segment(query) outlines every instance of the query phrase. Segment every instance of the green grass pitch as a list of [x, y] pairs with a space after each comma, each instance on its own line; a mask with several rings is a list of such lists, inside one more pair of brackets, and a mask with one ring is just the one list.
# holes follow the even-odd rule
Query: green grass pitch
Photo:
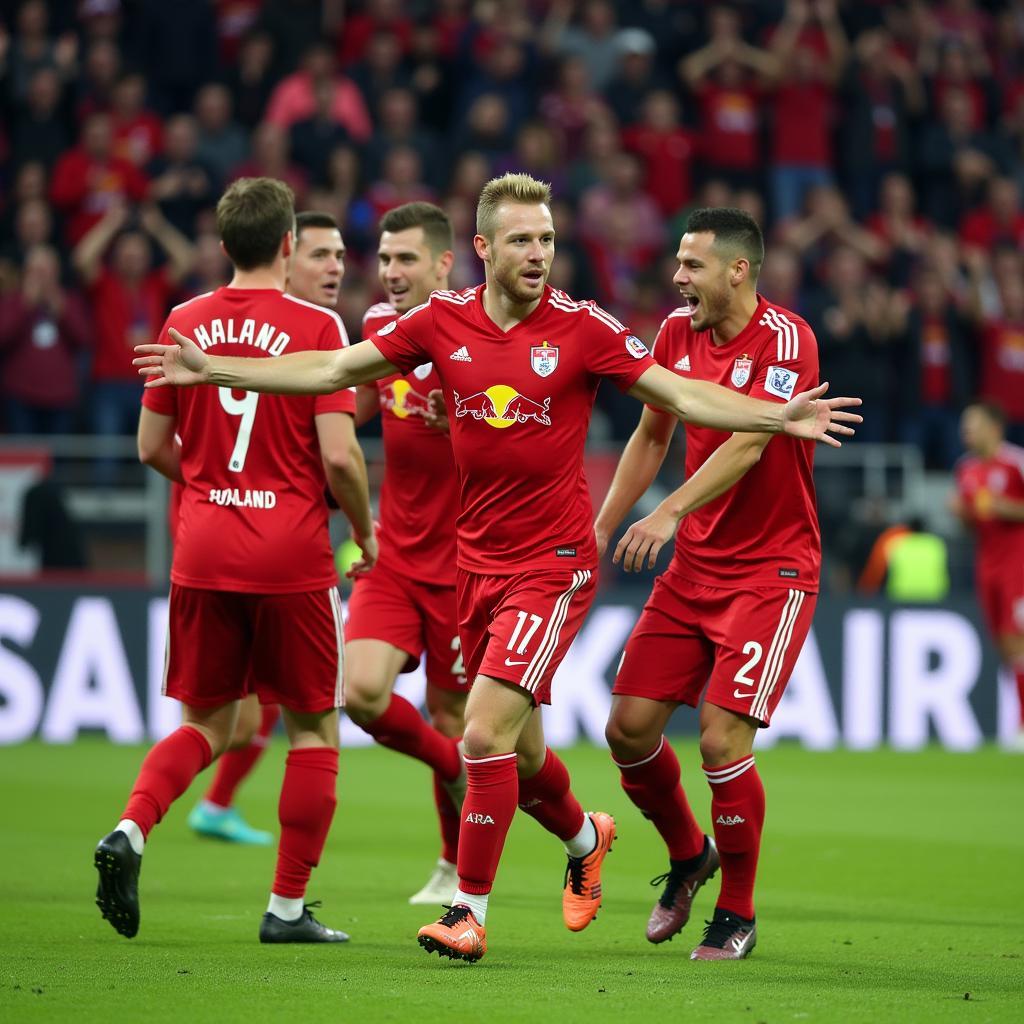
[[[758, 755], [769, 798], [758, 895], [759, 945], [748, 962], [694, 964], [687, 957], [714, 902], [718, 879], [701, 893], [689, 928], [673, 942], [654, 948], [643, 937], [654, 894], [647, 881], [665, 868], [656, 834], [626, 801], [605, 752], [582, 745], [565, 753], [581, 801], [616, 814], [620, 836], [606, 865], [604, 910], [586, 932], [570, 935], [560, 921], [562, 854], [558, 843], [520, 814], [509, 837], [487, 921], [490, 950], [481, 964], [468, 965], [428, 956], [415, 942], [415, 930], [433, 915], [405, 903], [427, 874], [437, 853], [429, 779], [423, 766], [380, 749], [343, 751], [338, 815], [309, 897], [323, 899], [322, 920], [352, 933], [350, 945], [329, 947], [261, 947], [255, 939], [273, 869], [273, 850], [236, 847], [193, 838], [184, 822], [200, 786], [181, 799], [151, 839], [142, 872], [142, 927], [136, 940], [124, 940], [102, 921], [93, 903], [92, 845], [115, 823], [142, 752], [88, 739], [68, 747], [1, 748], [0, 1021], [380, 1021], [681, 1022], [1023, 1021], [1024, 1013], [1024, 759], [987, 749], [974, 754], [812, 753], [783, 746]], [[285, 747], [278, 740], [242, 792], [239, 803], [253, 824], [272, 828]], [[701, 821], [707, 822], [708, 797], [694, 744], [680, 745], [684, 774]]]

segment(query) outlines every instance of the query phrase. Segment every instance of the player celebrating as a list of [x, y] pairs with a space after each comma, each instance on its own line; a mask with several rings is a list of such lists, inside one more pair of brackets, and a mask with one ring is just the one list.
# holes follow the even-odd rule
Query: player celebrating
[[[251, 693], [241, 702], [238, 722], [231, 746], [217, 761], [215, 775], [202, 800], [192, 809], [187, 822], [199, 834], [244, 844], [269, 845], [273, 840], [271, 833], [250, 827], [234, 805], [235, 793], [259, 761], [280, 715], [277, 703], [260, 704], [257, 694]], [[307, 211], [297, 214], [295, 245], [288, 267], [286, 294], [333, 311], [337, 305], [344, 268], [345, 247], [336, 220], [328, 213]], [[331, 489], [357, 534], [369, 537], [373, 526], [367, 495], [367, 476], [364, 458], [355, 435], [354, 415], [341, 412], [319, 419], [318, 436], [326, 470], [331, 478]], [[139, 427], [151, 416], [162, 430], [161, 417], [144, 409]]]
[[[373, 571], [357, 579], [350, 601], [346, 632], [345, 709], [350, 718], [383, 745], [419, 759], [433, 768], [435, 797], [442, 837], [442, 852], [430, 879], [408, 902], [437, 905], [451, 903], [457, 885], [456, 864], [460, 809], [466, 783], [459, 746], [468, 687], [459, 645], [455, 587], [455, 516], [460, 493], [448, 434], [427, 426], [428, 396], [441, 382], [430, 362], [358, 389], [360, 423], [381, 411], [386, 468], [380, 496], [380, 556]], [[446, 289], [453, 258], [452, 226], [443, 210], [429, 203], [415, 202], [395, 208], [382, 217], [378, 259], [379, 278], [389, 301], [372, 306], [363, 320], [364, 338], [426, 301], [433, 290]], [[425, 652], [426, 702], [431, 721], [427, 723], [413, 705], [392, 691], [399, 673], [412, 670]]]
[[[812, 475], [813, 443], [763, 432], [733, 433], [686, 424], [686, 482], [647, 517], [630, 527], [613, 554], [628, 572], [654, 566], [660, 547], [678, 535], [670, 570], [660, 576], [626, 646], [614, 686], [612, 708], [606, 734], [625, 792], [657, 829], [667, 845], [671, 865], [647, 926], [647, 939], [656, 943], [672, 938], [687, 923], [694, 894], [722, 866], [722, 886], [715, 913], [692, 959], [738, 959], [748, 955], [756, 941], [753, 893], [764, 812], [764, 793], [751, 750], [758, 727], [768, 727], [809, 628], [818, 590], [820, 542]], [[817, 384], [818, 360], [815, 337], [803, 319], [757, 295], [756, 284], [765, 249], [759, 225], [744, 211], [718, 208], [694, 211], [680, 243], [675, 282], [686, 303], [664, 321], [654, 346], [655, 359], [683, 379], [709, 381], [770, 402], [788, 402], [797, 387]], [[652, 482], [665, 457], [676, 420], [648, 406], [625, 449], [595, 527], [601, 552], [618, 524]], [[680, 784], [680, 766], [662, 731], [679, 704], [697, 706], [702, 694], [700, 747], [711, 794], [715, 839], [703, 835]]]
[[479, 199], [474, 247], [485, 266], [485, 285], [459, 293], [441, 292], [339, 357], [307, 352], [275, 361], [273, 374], [260, 369], [256, 361], [210, 357], [179, 331], [171, 335], [178, 346], [138, 346], [140, 373], [154, 378], [146, 386], [207, 383], [287, 393], [324, 392], [410, 370], [428, 360], [437, 368], [448, 409], [461, 493], [457, 525], [460, 634], [467, 673], [474, 685], [467, 703], [464, 739], [468, 789], [463, 805], [458, 855], [459, 887], [452, 906], [440, 920], [419, 930], [420, 945], [451, 957], [477, 961], [486, 951], [484, 924], [489, 894], [516, 803], [565, 843], [568, 858], [562, 912], [570, 930], [586, 928], [601, 905], [600, 868], [616, 831], [608, 814], [585, 815], [571, 791], [566, 767], [545, 745], [538, 707], [549, 700], [551, 681], [592, 600], [597, 555], [582, 457], [587, 427], [600, 377], [608, 377], [639, 399], [718, 428], [769, 431], [824, 438], [828, 430], [851, 434], [856, 414], [840, 411], [856, 399], [818, 400], [825, 387], [801, 395], [785, 406], [757, 401], [705, 382], [687, 381], [657, 365], [641, 341], [593, 303], [577, 303], [545, 284], [555, 250], [549, 187], [523, 174], [509, 174], [488, 183]]
[[[262, 942], [342, 942], [348, 937], [319, 923], [302, 903], [311, 870], [319, 861], [336, 805], [338, 717], [342, 672], [341, 611], [323, 493], [325, 462], [331, 483], [337, 413], [354, 413], [354, 395], [332, 389], [321, 398], [276, 398], [225, 387], [195, 391], [149, 391], [144, 398], [147, 412], [164, 419], [164, 448], [173, 452], [175, 429], [181, 435], [180, 476], [186, 482], [173, 565], [164, 692], [184, 703], [184, 725], [154, 746], [144, 760], [120, 822], [96, 847], [95, 862], [100, 877], [96, 903], [117, 932], [132, 938], [139, 927], [138, 879], [144, 844], [152, 828], [199, 773], [228, 746], [250, 680], [265, 699], [282, 705], [290, 744], [279, 805], [280, 838], [273, 890], [258, 933]], [[282, 293], [295, 225], [292, 190], [270, 178], [236, 180], [217, 204], [218, 230], [236, 271], [230, 284], [175, 308], [162, 332], [179, 327], [200, 339], [206, 350], [240, 352], [240, 363], [274, 362], [290, 349], [340, 350], [348, 341], [338, 314]], [[356, 537], [371, 565], [377, 550], [367, 511], [364, 534]]]
[[1012, 749], [1024, 752], [1024, 449], [1005, 442], [1006, 417], [1000, 406], [983, 400], [966, 407], [961, 420], [961, 434], [967, 453], [955, 467], [956, 491], [950, 501], [952, 511], [977, 535], [976, 586], [982, 611], [1003, 663], [1014, 673], [1020, 709], [1019, 730]]

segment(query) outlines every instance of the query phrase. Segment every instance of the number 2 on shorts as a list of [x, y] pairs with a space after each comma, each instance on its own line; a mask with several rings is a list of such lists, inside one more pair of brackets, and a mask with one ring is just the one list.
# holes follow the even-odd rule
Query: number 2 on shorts
[[223, 408], [229, 415], [241, 417], [234, 447], [228, 461], [228, 469], [233, 472], [242, 472], [251, 440], [251, 434], [256, 414], [259, 397], [259, 392], [245, 392], [242, 399], [235, 398], [231, 388], [223, 387], [218, 389], [220, 402]]

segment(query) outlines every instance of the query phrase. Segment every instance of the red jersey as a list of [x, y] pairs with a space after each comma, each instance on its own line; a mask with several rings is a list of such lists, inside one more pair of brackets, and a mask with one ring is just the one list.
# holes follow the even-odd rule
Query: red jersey
[[988, 321], [984, 324], [981, 335], [981, 383], [980, 392], [982, 397], [994, 400], [1003, 408], [1011, 421], [1015, 423], [1024, 423], [1024, 323], [998, 319]]
[[985, 459], [969, 454], [959, 460], [954, 471], [956, 485], [960, 497], [967, 509], [976, 531], [977, 543], [977, 570], [980, 576], [997, 575], [1005, 569], [1018, 570], [1024, 560], [1024, 523], [995, 518], [991, 514], [992, 497], [996, 495], [1024, 502], [1024, 448], [1004, 443], [993, 458]]
[[[279, 396], [211, 387], [181, 390], [170, 386], [144, 391], [143, 404], [157, 413], [175, 416], [182, 446], [181, 467], [185, 483], [171, 573], [173, 583], [192, 588], [258, 593], [294, 593], [333, 587], [338, 580], [327, 529], [327, 507], [323, 498], [325, 479], [315, 422], [316, 415], [335, 412], [355, 413], [355, 398], [351, 390], [324, 396]], [[271, 359], [287, 352], [343, 348], [349, 342], [337, 313], [271, 289], [222, 288], [174, 307], [161, 332], [161, 342], [168, 344], [167, 329], [173, 326], [213, 354]]]
[[[427, 412], [429, 392], [443, 386], [432, 362], [420, 364], [407, 375], [394, 375], [376, 382], [380, 402], [385, 461], [385, 473], [381, 488], [379, 516], [379, 565], [424, 582], [455, 586], [456, 546], [455, 522], [459, 501], [459, 487], [450, 436], [427, 426], [422, 416]], [[364, 338], [397, 319], [399, 314], [389, 303], [379, 303], [368, 310], [363, 321]]]
[[654, 363], [645, 345], [610, 315], [592, 303], [576, 301], [547, 286], [535, 311], [505, 333], [485, 314], [482, 301], [484, 286], [459, 292], [434, 292], [428, 301], [368, 337], [387, 359], [406, 374], [427, 360], [432, 362], [444, 390], [460, 487], [460, 515], [457, 522], [458, 566], [478, 574], [507, 575], [530, 569], [592, 568], [597, 562], [590, 497], [583, 467], [584, 446], [599, 379], [607, 376], [625, 391]]
[[[681, 520], [671, 570], [696, 583], [721, 588], [774, 587], [818, 591], [820, 567], [820, 538], [813, 480], [814, 443], [782, 435], [771, 438], [760, 459], [732, 488]], [[654, 356], [661, 364], [681, 376], [710, 381], [758, 399], [783, 402], [818, 383], [819, 364], [816, 339], [809, 325], [800, 317], [761, 298], [750, 322], [735, 338], [723, 345], [715, 345], [710, 331], [694, 332], [688, 307], [677, 309], [664, 321], [655, 344]], [[731, 434], [686, 423], [685, 477], [690, 478]]]

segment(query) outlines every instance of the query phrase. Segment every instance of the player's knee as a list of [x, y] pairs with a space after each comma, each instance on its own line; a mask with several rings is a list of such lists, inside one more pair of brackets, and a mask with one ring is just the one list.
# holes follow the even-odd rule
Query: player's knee
[[627, 719], [613, 715], [609, 719], [605, 728], [605, 737], [613, 757], [616, 761], [625, 762], [639, 758], [648, 753], [651, 745], [646, 734], [646, 730], [637, 728], [637, 723], [632, 723]]
[[712, 767], [728, 764], [745, 755], [744, 745], [736, 735], [727, 730], [709, 728], [702, 731], [700, 739], [700, 750], [704, 764]]
[[467, 722], [465, 728], [463, 739], [464, 750], [467, 757], [475, 759], [510, 752], [502, 747], [507, 747], [507, 742], [488, 723], [476, 722]]
[[345, 711], [356, 724], [362, 725], [374, 720], [386, 710], [390, 694], [387, 687], [381, 684], [380, 679], [357, 671], [345, 676]]

